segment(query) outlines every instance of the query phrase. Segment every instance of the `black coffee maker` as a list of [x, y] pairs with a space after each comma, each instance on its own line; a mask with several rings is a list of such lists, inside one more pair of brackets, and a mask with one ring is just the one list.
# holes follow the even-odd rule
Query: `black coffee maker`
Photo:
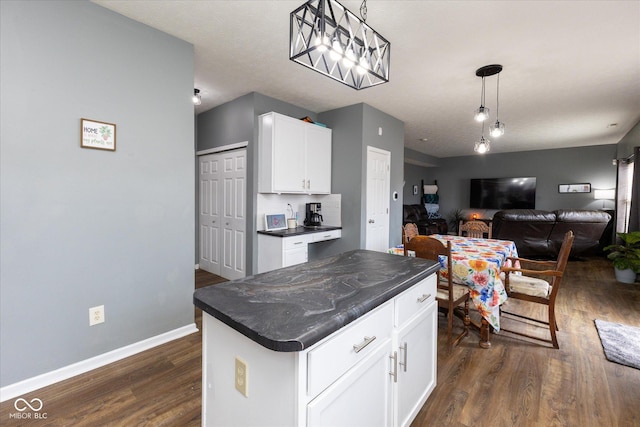
[[306, 214], [304, 222], [304, 226], [320, 226], [322, 222], [323, 218], [321, 214], [321, 203], [306, 203]]

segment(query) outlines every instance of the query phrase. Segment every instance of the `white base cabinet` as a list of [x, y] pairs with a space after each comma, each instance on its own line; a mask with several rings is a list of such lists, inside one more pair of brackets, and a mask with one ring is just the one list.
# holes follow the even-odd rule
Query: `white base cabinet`
[[[206, 313], [203, 317], [203, 426], [247, 426], [251, 425], [274, 426], [290, 425], [301, 426], [408, 426], [418, 413], [436, 384], [436, 329], [437, 325], [436, 276], [431, 275], [409, 289], [307, 349], [299, 352], [277, 352], [266, 349]], [[234, 388], [235, 358], [239, 358], [247, 364], [247, 397]]]
[[262, 234], [258, 234], [258, 273], [262, 273], [280, 268], [286, 267], [303, 263], [308, 261], [308, 244], [323, 241], [337, 239], [341, 237], [341, 230], [334, 230], [304, 234], [288, 237], [271, 236]]

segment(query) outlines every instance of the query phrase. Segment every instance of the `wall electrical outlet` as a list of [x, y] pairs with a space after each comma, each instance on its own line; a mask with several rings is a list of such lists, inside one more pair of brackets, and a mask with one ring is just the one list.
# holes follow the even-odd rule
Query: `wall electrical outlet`
[[245, 361], [237, 357], [235, 359], [235, 387], [240, 393], [246, 397], [248, 397], [248, 366]]
[[92, 326], [105, 322], [104, 304], [99, 306], [93, 307], [89, 309], [89, 325]]

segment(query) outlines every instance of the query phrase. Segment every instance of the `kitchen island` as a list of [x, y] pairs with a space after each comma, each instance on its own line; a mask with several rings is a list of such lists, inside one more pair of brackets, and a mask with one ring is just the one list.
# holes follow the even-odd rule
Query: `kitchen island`
[[436, 280], [437, 262], [362, 250], [356, 250], [320, 260], [297, 265], [197, 290], [194, 295], [194, 303], [203, 310], [203, 425], [272, 425], [276, 426], [329, 425], [409, 425], [436, 384]]

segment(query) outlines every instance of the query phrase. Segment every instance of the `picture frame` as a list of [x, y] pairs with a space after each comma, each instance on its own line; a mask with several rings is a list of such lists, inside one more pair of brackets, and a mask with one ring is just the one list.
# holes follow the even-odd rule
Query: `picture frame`
[[558, 184], [558, 193], [591, 193], [591, 183], [574, 183], [572, 184]]
[[86, 148], [112, 151], [116, 151], [116, 124], [83, 118], [81, 118], [80, 125], [80, 144], [81, 148]]
[[287, 229], [287, 222], [286, 217], [284, 213], [279, 213], [275, 214], [265, 214], [265, 231], [274, 231]]

